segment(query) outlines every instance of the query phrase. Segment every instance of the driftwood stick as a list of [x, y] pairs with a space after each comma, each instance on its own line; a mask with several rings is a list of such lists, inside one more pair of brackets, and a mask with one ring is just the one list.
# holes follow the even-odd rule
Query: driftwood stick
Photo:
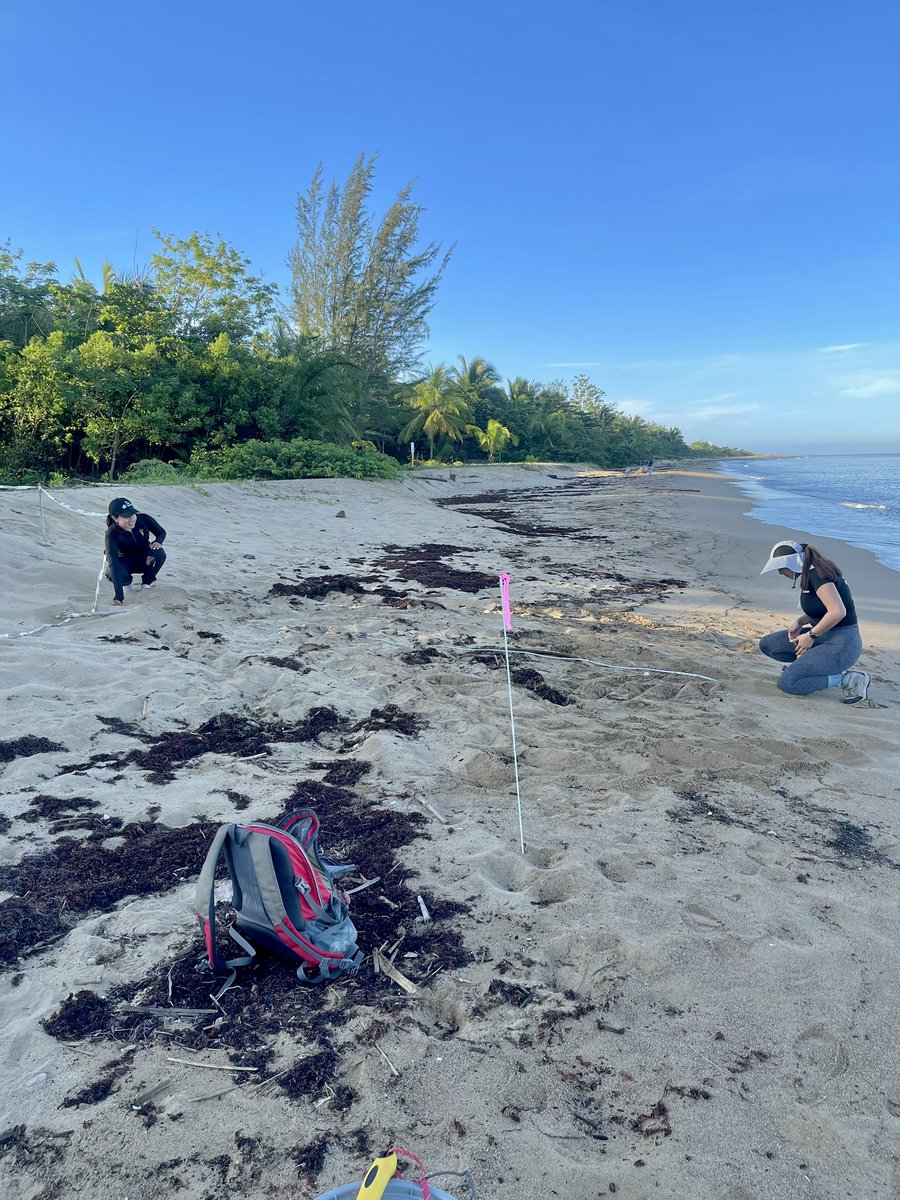
[[414, 794], [413, 798], [442, 823], [445, 825], [449, 824], [449, 818], [429, 802], [419, 795]]
[[375, 1047], [389, 1068], [393, 1075], [399, 1077], [400, 1073], [385, 1053], [377, 1043], [375, 1043]]
[[227, 1017], [227, 1014], [219, 1001], [217, 994], [210, 994], [210, 998], [212, 1002], [223, 1016]]
[[377, 969], [390, 978], [406, 992], [411, 995], [419, 994], [417, 986], [397, 969], [380, 951], [376, 950], [372, 954]]
[[209, 1069], [222, 1070], [234, 1072], [257, 1072], [259, 1068], [197, 1062], [183, 1059], [171, 1056], [167, 1056], [166, 1061], [191, 1067]]
[[97, 1055], [93, 1052], [84, 1049], [76, 1043], [62, 1043], [68, 1048], [76, 1052], [89, 1057], [96, 1057]]
[[242, 1087], [242, 1084], [238, 1084], [213, 1092], [204, 1094], [197, 1096], [185, 1098], [185, 1103], [197, 1103], [212, 1099], [218, 1098]]
[[167, 1079], [158, 1084], [136, 1097], [131, 1106], [134, 1111], [139, 1111], [144, 1105], [149, 1103], [159, 1096], [165, 1093], [170, 1088], [170, 1083]]
[[403, 925], [397, 927], [397, 938], [386, 951], [384, 944], [379, 948], [392, 963], [395, 959], [399, 949], [406, 937], [406, 929]]
[[353, 888], [347, 890], [346, 895], [351, 895], [370, 887], [379, 882], [380, 882], [380, 877], [376, 877], [370, 880], [367, 880]]
[[119, 1011], [127, 1013], [144, 1013], [163, 1016], [197, 1016], [215, 1014], [216, 1009], [205, 1009], [173, 1008], [157, 1006], [146, 1006], [122, 1005]]
[[258, 1093], [291, 1071], [294, 1067], [287, 1067], [280, 1071], [276, 1074], [269, 1077], [254, 1086], [254, 1091]]

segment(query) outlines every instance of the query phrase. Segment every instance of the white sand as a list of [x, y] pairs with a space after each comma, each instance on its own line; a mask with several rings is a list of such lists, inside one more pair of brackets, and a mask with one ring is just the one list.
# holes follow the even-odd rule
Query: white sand
[[[169, 531], [160, 585], [114, 610], [106, 583], [99, 616], [0, 643], [3, 742], [35, 735], [66, 748], [0, 763], [0, 810], [12, 823], [0, 840], [0, 865], [49, 848], [47, 828], [21, 820], [37, 794], [98, 799], [101, 813], [133, 821], [158, 804], [168, 826], [275, 814], [324, 749], [287, 743], [259, 761], [212, 754], [188, 763], [164, 786], [134, 766], [62, 773], [96, 753], [136, 748], [97, 719], [116, 716], [158, 737], [225, 713], [293, 723], [321, 704], [357, 720], [389, 702], [428, 720], [418, 739], [387, 732], [365, 735], [349, 756], [373, 765], [356, 790], [403, 811], [424, 812], [417, 795], [449, 816], [408, 852], [424, 895], [468, 904], [458, 923], [475, 962], [438, 973], [398, 1010], [395, 985], [383, 981], [391, 1018], [378, 1043], [399, 1074], [364, 1039], [380, 1010], [365, 1005], [340, 1032], [339, 1078], [357, 1094], [350, 1110], [338, 1112], [326, 1091], [299, 1102], [246, 1086], [198, 1104], [189, 1098], [231, 1085], [229, 1073], [170, 1064], [167, 1055], [227, 1064], [224, 1051], [180, 1052], [171, 1036], [142, 1042], [113, 1094], [96, 1105], [59, 1106], [98, 1077], [123, 1049], [99, 1038], [69, 1048], [39, 1025], [71, 993], [136, 981], [194, 937], [190, 883], [83, 918], [62, 941], [6, 970], [0, 988], [0, 1194], [22, 1200], [74, 1195], [110, 1200], [237, 1195], [309, 1197], [360, 1177], [368, 1162], [351, 1133], [362, 1128], [376, 1150], [393, 1134], [434, 1169], [473, 1170], [482, 1200], [602, 1196], [732, 1200], [900, 1196], [899, 820], [897, 804], [900, 599], [897, 576], [861, 550], [816, 540], [844, 568], [857, 601], [875, 707], [846, 707], [836, 691], [796, 700], [776, 692], [777, 667], [754, 649], [758, 635], [788, 623], [797, 600], [783, 580], [757, 574], [779, 532], [741, 516], [748, 503], [710, 468], [624, 479], [559, 468], [495, 468], [423, 474], [403, 484], [314, 481], [126, 490]], [[0, 493], [5, 634], [91, 608], [104, 522], [46, 505], [48, 545], [41, 545], [35, 493]], [[511, 571], [515, 629], [509, 643], [633, 669], [516, 656], [572, 699], [563, 707], [514, 688], [527, 854], [519, 854], [505, 676], [456, 651], [503, 644], [497, 591], [470, 593], [398, 583], [373, 563], [389, 544], [463, 546], [444, 560], [458, 570]], [[272, 584], [331, 573], [379, 578], [413, 596], [403, 610], [351, 593], [294, 602], [266, 595]], [[578, 530], [586, 536], [528, 537], [432, 501], [495, 488], [520, 493], [497, 503], [519, 522]], [[308, 1052], [302, 1027], [283, 1033], [273, 1071]], [[102, 511], [117, 488], [59, 492], [73, 506]], [[322, 1136], [329, 1146], [317, 1175], [288, 1153]], [[156, 1123], [146, 1127], [132, 1101], [159, 1085]], [[307, 675], [262, 662], [306, 648]], [[488, 990], [499, 980], [528, 989], [521, 1007]], [[413, 667], [401, 654], [432, 647], [443, 656]], [[642, 592], [633, 582], [680, 579], [686, 586]], [[334, 1005], [354, 1002], [352, 984], [334, 985]], [[251, 808], [237, 814], [226, 791], [251, 796]], [[653, 671], [711, 675], [713, 683]]]

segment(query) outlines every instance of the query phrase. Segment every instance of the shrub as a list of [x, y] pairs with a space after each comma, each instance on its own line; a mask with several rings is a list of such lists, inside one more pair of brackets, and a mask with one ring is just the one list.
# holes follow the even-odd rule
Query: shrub
[[35, 441], [24, 440], [0, 446], [0, 484], [11, 486], [35, 485], [45, 482], [47, 475], [47, 470], [40, 447]]
[[143, 459], [131, 465], [120, 477], [122, 481], [135, 484], [172, 483], [180, 481], [185, 474], [182, 467], [156, 459]]
[[254, 440], [217, 450], [196, 450], [190, 460], [190, 471], [193, 477], [208, 480], [328, 478], [347, 477], [361, 479], [395, 479], [401, 476], [401, 468], [395, 460], [375, 450], [346, 448], [334, 444], [297, 438], [290, 441], [274, 440], [265, 442]]

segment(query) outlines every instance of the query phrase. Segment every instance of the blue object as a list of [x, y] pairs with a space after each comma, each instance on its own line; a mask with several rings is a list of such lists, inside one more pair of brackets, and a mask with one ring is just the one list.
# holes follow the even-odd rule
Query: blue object
[[[422, 1200], [423, 1193], [420, 1184], [414, 1181], [392, 1179], [383, 1194], [384, 1200]], [[362, 1180], [337, 1187], [317, 1197], [316, 1200], [355, 1200], [362, 1185]], [[430, 1184], [430, 1196], [435, 1200], [455, 1200], [449, 1194]]]

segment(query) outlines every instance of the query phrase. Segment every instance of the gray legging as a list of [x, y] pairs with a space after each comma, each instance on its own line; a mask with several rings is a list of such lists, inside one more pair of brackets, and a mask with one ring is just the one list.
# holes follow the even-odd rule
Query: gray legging
[[759, 643], [759, 649], [770, 658], [790, 664], [782, 673], [777, 684], [778, 688], [787, 694], [803, 696], [839, 683], [841, 674], [858, 660], [863, 649], [858, 624], [828, 630], [812, 648], [798, 658], [785, 629], [764, 636]]

